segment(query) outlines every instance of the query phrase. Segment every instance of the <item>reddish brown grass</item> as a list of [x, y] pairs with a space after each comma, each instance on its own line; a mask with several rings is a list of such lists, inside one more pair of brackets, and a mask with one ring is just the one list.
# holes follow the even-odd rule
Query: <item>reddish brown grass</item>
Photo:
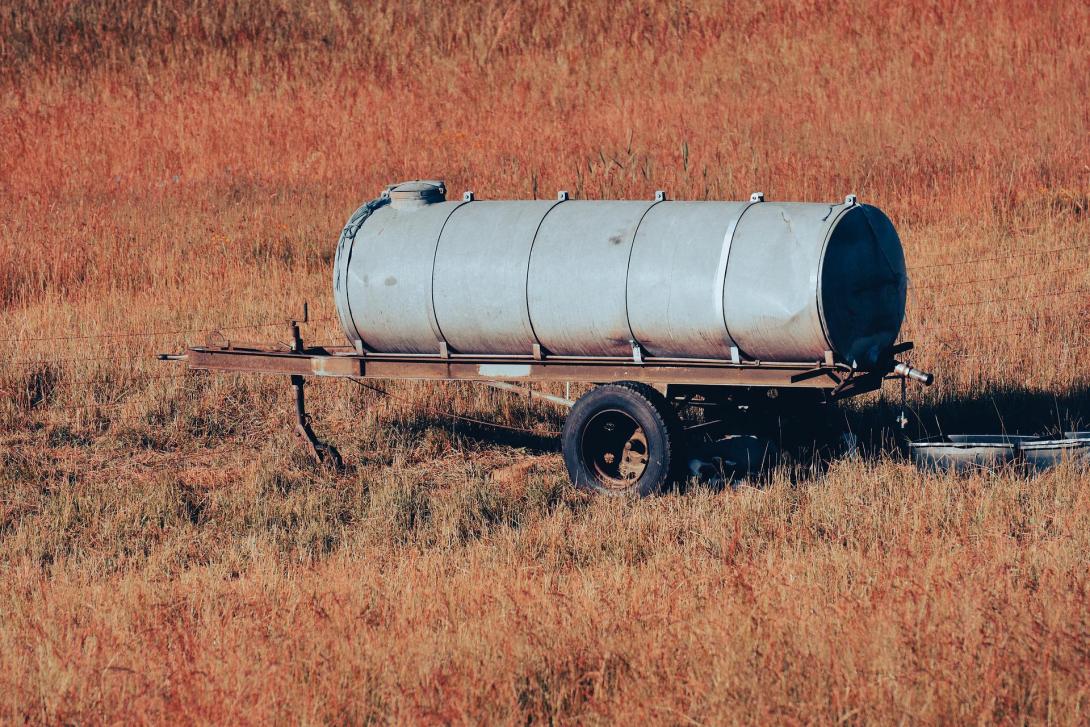
[[[941, 383], [912, 401], [924, 427], [1057, 428], [1085, 423], [1086, 266], [1090, 243], [1090, 9], [1080, 2], [1043, 7], [1024, 3], [747, 3], [440, 4], [409, 1], [349, 9], [337, 3], [35, 2], [0, 12], [0, 311], [6, 348], [0, 370], [0, 718], [14, 722], [452, 722], [589, 723], [918, 722], [1085, 723], [1090, 691], [1090, 479], [1069, 467], [1031, 481], [1014, 475], [960, 479], [924, 476], [895, 459], [835, 463], [827, 474], [785, 468], [762, 490], [680, 495], [633, 503], [593, 502], [567, 489], [559, 458], [547, 456], [523, 473], [526, 449], [481, 441], [428, 413], [439, 407], [544, 431], [557, 427], [556, 414], [465, 386], [398, 385], [407, 405], [333, 384], [310, 388], [319, 429], [332, 434], [356, 469], [341, 478], [314, 469], [289, 445], [284, 382], [182, 374], [149, 355], [201, 340], [209, 328], [278, 323], [307, 298], [316, 316], [309, 339], [337, 341], [327, 274], [337, 231], [350, 212], [391, 180], [437, 176], [484, 197], [551, 197], [558, 188], [586, 197], [744, 198], [756, 188], [777, 199], [839, 199], [851, 191], [889, 211], [904, 239], [914, 284], [906, 333]], [[276, 339], [280, 326], [227, 330], [232, 338]]]

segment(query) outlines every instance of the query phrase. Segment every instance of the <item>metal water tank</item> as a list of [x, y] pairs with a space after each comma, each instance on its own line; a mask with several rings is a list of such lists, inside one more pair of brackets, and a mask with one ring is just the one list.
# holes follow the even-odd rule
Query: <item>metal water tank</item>
[[902, 246], [892, 224], [880, 210], [849, 197], [842, 203], [777, 203], [755, 194], [749, 202], [667, 201], [662, 194], [649, 201], [575, 201], [563, 194], [555, 201], [480, 201], [468, 193], [459, 201], [448, 201], [442, 181], [416, 181], [390, 186], [382, 196], [359, 209], [342, 232], [334, 265], [334, 297], [345, 333], [358, 350], [385, 353], [436, 354], [441, 350], [469, 354], [530, 354], [537, 343], [545, 355], [633, 357], [633, 346], [645, 357], [782, 361], [820, 361], [830, 356], [847, 364], [872, 365], [896, 340], [904, 316], [907, 279]]

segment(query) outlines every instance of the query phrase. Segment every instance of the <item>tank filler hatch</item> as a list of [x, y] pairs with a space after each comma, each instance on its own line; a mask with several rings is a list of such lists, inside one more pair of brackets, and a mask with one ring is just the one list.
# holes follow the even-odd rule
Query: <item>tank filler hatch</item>
[[425, 206], [434, 203], [446, 201], [446, 190], [445, 183], [440, 180], [415, 180], [389, 185], [385, 191], [391, 201], [391, 206], [395, 209], [408, 209]]

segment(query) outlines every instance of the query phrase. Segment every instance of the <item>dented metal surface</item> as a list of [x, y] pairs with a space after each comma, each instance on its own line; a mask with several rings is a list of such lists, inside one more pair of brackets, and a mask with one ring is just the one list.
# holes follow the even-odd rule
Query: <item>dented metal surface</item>
[[748, 202], [672, 202], [661, 195], [646, 201], [512, 201], [479, 201], [467, 194], [461, 202], [447, 202], [440, 181], [394, 184], [385, 192], [393, 201], [375, 208], [340, 241], [335, 267], [335, 299], [349, 341], [370, 352], [409, 353], [528, 354], [537, 346], [546, 355], [705, 358], [737, 360], [821, 361], [831, 352], [837, 362], [873, 367], [896, 339], [903, 319], [907, 282], [902, 247], [890, 222], [877, 208], [858, 204], [853, 196], [838, 204], [766, 202], [757, 194]]
[[884, 351], [894, 343], [903, 321], [907, 288], [907, 277], [902, 248], [894, 230], [880, 210], [850, 200], [843, 204], [774, 203], [766, 202], [750, 206], [738, 222], [727, 266], [725, 316], [732, 336], [744, 354], [757, 359], [778, 360], [797, 357], [801, 352], [833, 351], [838, 360], [867, 367], [876, 364]]

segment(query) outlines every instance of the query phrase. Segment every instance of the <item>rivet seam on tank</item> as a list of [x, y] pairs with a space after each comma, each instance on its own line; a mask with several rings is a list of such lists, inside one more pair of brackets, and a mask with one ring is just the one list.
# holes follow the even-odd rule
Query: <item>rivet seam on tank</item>
[[753, 192], [749, 201], [739, 212], [729, 224], [724, 236], [724, 242], [716, 274], [716, 306], [723, 323], [728, 339], [734, 344], [731, 348], [731, 360], [739, 364], [743, 358], [750, 358], [741, 348], [731, 332], [726, 313], [725, 306], [726, 291], [725, 287], [730, 253], [738, 226], [743, 216], [753, 205], [766, 202], [764, 192]]
[[562, 191], [558, 193], [556, 202], [547, 209], [538, 221], [526, 258], [526, 264], [524, 274], [523, 297], [523, 309], [524, 319], [527, 324], [534, 339], [536, 348], [533, 352], [535, 359], [544, 356], [547, 352], [545, 348], [541, 343], [533, 323], [529, 303], [529, 279], [534, 249], [542, 226], [546, 218], [557, 206], [569, 200], [568, 192]]
[[[823, 287], [822, 283], [824, 268], [828, 246], [831, 241], [836, 227], [853, 206], [848, 203], [846, 198], [845, 203], [829, 223], [820, 247], [820, 255], [816, 273], [816, 283], [813, 287], [815, 298], [815, 308], [817, 312], [819, 325], [827, 347], [835, 352], [835, 346], [826, 319], [822, 295]], [[856, 362], [850, 362], [854, 368]], [[873, 226], [871, 227], [872, 235], [874, 234]], [[863, 218], [866, 219], [865, 209]], [[832, 213], [822, 220], [827, 219]]]
[[625, 295], [625, 316], [633, 351], [633, 360], [638, 364], [643, 364], [642, 345], [635, 335], [631, 323], [629, 297], [629, 281], [632, 257], [639, 230], [643, 222], [650, 210], [659, 204], [666, 201], [665, 192], [659, 191], [655, 195], [655, 199], [644, 211], [634, 228], [629, 246], [628, 256], [626, 264], [625, 283], [624, 287]]
[[429, 322], [437, 339], [437, 349], [441, 351], [446, 350], [448, 346], [446, 339], [440, 327], [437, 319], [435, 301], [435, 266], [439, 248], [442, 238], [442, 234], [454, 213], [471, 202], [463, 197], [463, 201], [457, 202], [445, 218], [435, 241], [432, 258], [429, 291], [426, 302]]

